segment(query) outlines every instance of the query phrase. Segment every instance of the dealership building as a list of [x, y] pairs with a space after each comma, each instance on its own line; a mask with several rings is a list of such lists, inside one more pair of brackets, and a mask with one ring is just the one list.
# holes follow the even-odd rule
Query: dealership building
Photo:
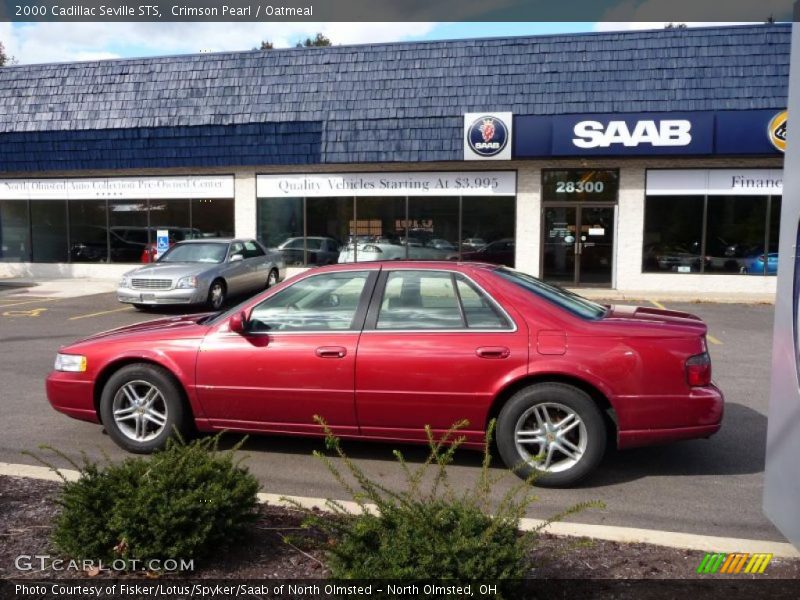
[[480, 260], [510, 265], [559, 284], [631, 291], [774, 292], [785, 144], [790, 25], [760, 25], [290, 49], [8, 67], [0, 69], [0, 277], [115, 277], [151, 256], [160, 230], [173, 242], [195, 237], [247, 236], [281, 249], [294, 269], [332, 262], [404, 257]]

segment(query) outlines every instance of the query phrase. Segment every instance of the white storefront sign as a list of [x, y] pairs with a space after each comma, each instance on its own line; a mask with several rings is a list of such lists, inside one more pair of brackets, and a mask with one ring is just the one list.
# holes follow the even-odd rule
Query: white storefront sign
[[466, 171], [462, 172], [431, 172], [363, 173], [259, 175], [257, 179], [257, 196], [262, 198], [279, 197], [298, 197], [407, 196], [484, 196], [488, 195], [511, 196], [516, 195], [516, 171]]
[[748, 196], [783, 195], [783, 171], [779, 169], [684, 169], [680, 170], [647, 170], [646, 194], [650, 196], [667, 195], [725, 195]]
[[171, 177], [118, 177], [94, 178], [0, 179], [0, 199], [26, 199], [30, 200], [63, 199], [89, 200], [110, 198], [117, 199], [218, 198], [234, 198], [234, 176], [199, 176]]

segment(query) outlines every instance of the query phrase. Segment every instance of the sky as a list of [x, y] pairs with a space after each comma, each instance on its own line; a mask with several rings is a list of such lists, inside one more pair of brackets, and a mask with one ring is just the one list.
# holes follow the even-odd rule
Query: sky
[[[0, 39], [9, 54], [20, 64], [74, 61], [209, 52], [249, 50], [259, 45], [262, 40], [270, 40], [277, 48], [294, 46], [297, 41], [321, 32], [338, 45], [377, 42], [405, 41], [548, 34], [608, 30], [662, 28], [666, 23], [602, 23], [580, 22], [556, 23], [332, 23], [135, 23], [18, 23], [0, 22]], [[689, 25], [712, 25], [712, 23], [695, 23]]]

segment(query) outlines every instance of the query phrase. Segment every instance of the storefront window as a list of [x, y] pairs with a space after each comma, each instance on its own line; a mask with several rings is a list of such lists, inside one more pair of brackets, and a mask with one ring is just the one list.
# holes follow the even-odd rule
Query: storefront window
[[71, 262], [108, 262], [107, 218], [106, 200], [74, 200], [69, 202], [69, 219], [70, 223], [69, 232], [70, 241], [69, 252]]
[[350, 225], [354, 218], [354, 199], [350, 197], [333, 197], [329, 198], [306, 198], [307, 237], [305, 241], [305, 262], [301, 255], [299, 264], [319, 265], [336, 264], [350, 235]]
[[458, 257], [459, 235], [459, 209], [460, 199], [456, 197], [410, 197], [408, 219], [409, 257], [415, 258], [420, 254], [419, 258], [427, 258], [437, 260], [444, 260]]
[[[358, 197], [356, 201], [356, 210], [355, 219], [350, 224], [350, 234], [347, 241], [347, 252], [348, 262], [353, 261], [359, 262], [408, 258], [421, 253], [421, 242], [416, 239], [412, 240], [415, 250], [410, 257], [406, 237], [406, 197]], [[357, 245], [354, 255], [353, 245]]]
[[513, 266], [515, 251], [515, 222], [516, 200], [513, 196], [468, 197], [449, 196], [393, 196], [389, 197], [321, 197], [293, 198], [259, 198], [257, 202], [258, 239], [270, 246], [279, 248], [290, 266], [299, 266], [400, 259], [421, 260], [476, 260]]
[[199, 229], [191, 227], [190, 203], [189, 199], [152, 199], [148, 201], [149, 215], [148, 242], [152, 247], [156, 244], [157, 230], [167, 230], [170, 244], [189, 239], [193, 239], [201, 237]]
[[707, 233], [705, 251], [706, 272], [744, 273], [756, 258], [764, 253], [766, 236], [767, 197], [731, 196], [709, 196], [707, 212]]
[[487, 262], [513, 267], [516, 253], [515, 222], [516, 199], [512, 197], [462, 197], [461, 260]]
[[234, 237], [234, 200], [230, 198], [217, 198], [207, 199], [191, 199], [191, 224], [192, 234], [201, 237]]
[[654, 196], [646, 199], [643, 259], [643, 271], [648, 272], [675, 272], [680, 273], [701, 272], [703, 266], [702, 251], [704, 196]]
[[29, 235], [30, 231], [28, 213], [28, 202], [24, 200], [1, 200], [0, 205], [0, 262], [24, 262], [30, 260], [30, 244]]
[[142, 262], [148, 242], [148, 209], [146, 200], [111, 200], [109, 204], [110, 252], [110, 262], [134, 263]]
[[643, 272], [705, 273], [763, 275], [776, 275], [778, 256], [777, 251], [781, 196], [725, 196], [721, 195], [675, 196], [658, 195], [646, 197], [643, 260]]
[[[298, 246], [298, 240], [301, 253], [298, 258], [302, 262], [303, 234], [304, 230], [303, 213], [303, 198], [291, 198], [257, 199], [257, 225], [258, 239], [268, 247], [281, 249], [288, 247], [296, 250]], [[297, 261], [297, 256], [293, 256], [293, 263]]]
[[30, 205], [33, 259], [34, 262], [67, 262], [68, 258], [67, 215], [67, 202], [63, 200], [33, 200]]

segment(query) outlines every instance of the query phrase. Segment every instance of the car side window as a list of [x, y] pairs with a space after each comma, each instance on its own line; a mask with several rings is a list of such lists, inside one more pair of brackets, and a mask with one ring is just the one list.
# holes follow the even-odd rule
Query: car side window
[[258, 244], [250, 240], [244, 242], [244, 259], [259, 257], [260, 256], [264, 256], [264, 252]]
[[409, 270], [390, 272], [387, 278], [384, 292], [376, 324], [376, 329], [463, 329], [464, 324], [451, 273], [447, 272]]
[[303, 279], [269, 297], [252, 310], [247, 328], [254, 332], [356, 330], [360, 324], [354, 323], [360, 302], [371, 271], [357, 271], [320, 274]]
[[230, 258], [237, 254], [240, 254], [244, 255], [244, 249], [242, 244], [238, 242], [233, 242], [230, 247], [228, 258], [230, 261]]
[[471, 282], [462, 276], [456, 275], [456, 283], [468, 329], [508, 329], [512, 326], [509, 321], [489, 298]]

